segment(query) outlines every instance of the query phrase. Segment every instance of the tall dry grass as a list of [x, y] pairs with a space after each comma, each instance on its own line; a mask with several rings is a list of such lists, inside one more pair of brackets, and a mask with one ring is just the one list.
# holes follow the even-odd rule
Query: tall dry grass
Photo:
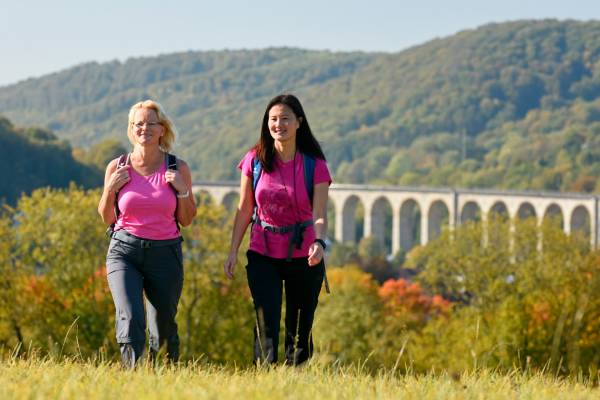
[[370, 375], [359, 365], [341, 367], [336, 364], [327, 364], [315, 359], [300, 369], [281, 366], [272, 368], [258, 367], [244, 369], [211, 365], [200, 361], [175, 366], [163, 365], [142, 365], [133, 371], [124, 371], [116, 364], [103, 361], [86, 361], [65, 359], [4, 357], [0, 363], [0, 399], [167, 399], [176, 398], [249, 400], [256, 399], [502, 399], [600, 399], [600, 389], [583, 380], [557, 378], [549, 375], [514, 372], [505, 374], [487, 370], [468, 372], [454, 376], [445, 373], [411, 374], [401, 375], [389, 370]]

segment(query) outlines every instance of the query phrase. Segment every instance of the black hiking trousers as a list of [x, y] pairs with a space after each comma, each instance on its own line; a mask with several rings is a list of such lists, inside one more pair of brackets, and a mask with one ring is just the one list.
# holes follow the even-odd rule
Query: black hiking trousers
[[286, 309], [285, 324], [285, 351], [286, 363], [292, 365], [298, 365], [306, 361], [313, 354], [312, 326], [324, 275], [324, 261], [312, 267], [308, 265], [307, 257], [294, 258], [290, 261], [268, 257], [250, 250], [247, 253], [248, 263], [246, 267], [249, 287], [253, 298], [257, 321], [254, 332], [254, 362], [277, 363], [283, 288], [285, 288]]
[[183, 272], [181, 238], [172, 240], [159, 241], [145, 240], [122, 231], [118, 231], [113, 234], [109, 247], [106, 261], [108, 282], [116, 309], [115, 324], [117, 341], [120, 347], [122, 361], [125, 367], [133, 367], [143, 354], [146, 341], [146, 322], [149, 339], [150, 355], [154, 356], [162, 346], [166, 344], [166, 357], [172, 361], [177, 361], [179, 356], [179, 338], [175, 318], [183, 284]]

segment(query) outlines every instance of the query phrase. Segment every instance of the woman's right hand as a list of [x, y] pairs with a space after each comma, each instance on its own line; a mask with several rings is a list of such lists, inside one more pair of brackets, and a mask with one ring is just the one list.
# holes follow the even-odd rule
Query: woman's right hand
[[231, 252], [233, 253], [230, 253], [227, 260], [225, 261], [224, 266], [224, 271], [226, 275], [229, 279], [233, 278], [236, 265], [237, 261], [237, 253], [235, 252]]
[[119, 191], [124, 185], [130, 181], [130, 177], [129, 173], [130, 165], [124, 165], [124, 166], [117, 168], [110, 176], [107, 187], [110, 192], [115, 193]]

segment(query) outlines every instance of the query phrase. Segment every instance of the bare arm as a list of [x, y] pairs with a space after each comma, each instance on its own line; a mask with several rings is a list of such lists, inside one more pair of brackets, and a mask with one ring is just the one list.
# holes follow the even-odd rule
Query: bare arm
[[[327, 206], [329, 185], [327, 181], [316, 185], [315, 184], [313, 198], [313, 217], [315, 234], [317, 239], [325, 239], [327, 230]], [[324, 254], [324, 250], [320, 244], [315, 242], [309, 247], [308, 262], [311, 267], [319, 263], [323, 258]]]
[[240, 186], [240, 199], [233, 226], [231, 240], [229, 255], [224, 265], [224, 273], [230, 278], [232, 278], [234, 273], [237, 260], [238, 251], [247, 228], [251, 220], [255, 204], [251, 178], [242, 174]]
[[168, 170], [165, 174], [165, 180], [171, 184], [179, 194], [189, 193], [186, 197], [177, 197], [177, 209], [176, 216], [177, 220], [182, 226], [186, 226], [190, 225], [197, 212], [194, 195], [192, 193], [192, 182], [191, 173], [189, 167], [185, 161], [178, 159], [177, 162], [177, 170]]
[[130, 166], [126, 165], [118, 169], [117, 168], [118, 160], [112, 160], [107, 166], [105, 174], [104, 185], [103, 192], [98, 207], [98, 211], [104, 223], [108, 225], [114, 223], [116, 219], [114, 209], [116, 198], [116, 193], [130, 180], [129, 171]]

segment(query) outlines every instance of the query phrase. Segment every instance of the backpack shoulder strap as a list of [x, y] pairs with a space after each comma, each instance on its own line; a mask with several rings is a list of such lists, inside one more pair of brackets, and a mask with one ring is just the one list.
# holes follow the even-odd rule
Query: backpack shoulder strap
[[252, 160], [252, 172], [253, 184], [252, 189], [253, 187], [254, 205], [255, 203], [252, 219], [253, 223], [257, 222], [258, 216], [258, 208], [256, 198], [256, 188], [259, 180], [261, 176], [262, 168], [260, 161], [256, 156]]
[[311, 156], [303, 153], [303, 163], [304, 175], [305, 183], [307, 191], [311, 206], [313, 202], [314, 186], [314, 176], [315, 166], [316, 160]]
[[253, 184], [253, 190], [255, 193], [257, 185], [261, 175], [262, 170], [262, 166], [259, 159], [256, 157], [252, 159], [252, 164]]
[[[166, 157], [166, 165], [167, 169], [175, 170], [179, 169], [177, 167], [177, 158], [174, 154], [167, 153], [165, 159]], [[174, 212], [175, 216], [175, 220], [178, 232], [179, 230], [180, 232], [180, 227], [179, 223], [177, 219], [177, 204]], [[176, 190], [172, 184], [170, 184], [171, 187], [176, 196], [177, 195], [177, 191]]]
[[177, 170], [177, 158], [175, 155], [168, 153], [167, 152], [166, 159], [167, 169], [176, 170]]
[[[128, 153], [120, 155], [117, 161], [117, 169], [121, 168], [127, 165], [131, 165], [131, 158], [130, 160], [131, 153]], [[118, 192], [120, 191], [116, 191], [117, 197], [118, 199]], [[118, 211], [118, 206], [117, 208], [117, 213]]]
[[119, 156], [117, 163], [117, 168], [120, 168], [126, 165], [130, 164], [130, 153], [126, 153]]
[[[120, 214], [120, 210], [118, 204], [118, 197], [119, 191], [116, 192], [116, 193], [114, 205], [115, 223], [114, 221], [109, 227], [107, 231], [108, 233], [112, 234], [117, 219], [119, 218]], [[125, 167], [123, 166], [128, 165], [131, 163], [130, 158], [130, 153], [128, 153], [120, 155], [117, 161], [117, 169], [120, 168]]]

